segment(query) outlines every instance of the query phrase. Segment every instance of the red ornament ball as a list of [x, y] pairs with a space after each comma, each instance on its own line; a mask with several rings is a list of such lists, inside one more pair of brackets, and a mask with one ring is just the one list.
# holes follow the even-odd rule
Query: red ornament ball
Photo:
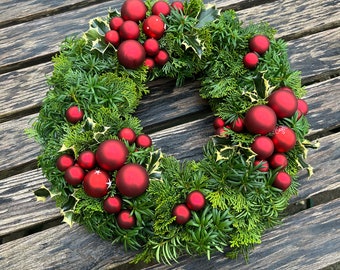
[[198, 211], [202, 209], [205, 205], [205, 198], [203, 194], [200, 191], [197, 190], [190, 192], [187, 196], [186, 200], [186, 204], [189, 209], [194, 211]]
[[257, 35], [250, 39], [249, 44], [249, 49], [252, 51], [257, 53], [261, 55], [263, 54], [269, 49], [270, 43], [269, 39], [266, 36], [262, 35]]
[[123, 166], [118, 172], [116, 176], [116, 186], [120, 193], [128, 197], [137, 197], [145, 192], [149, 184], [149, 176], [145, 168], [138, 164], [130, 163]]
[[279, 91], [284, 90], [289, 92], [294, 93], [292, 89], [286, 86], [282, 86], [275, 91]]
[[275, 112], [269, 107], [265, 105], [256, 105], [251, 108], [246, 114], [244, 119], [244, 123], [247, 129], [250, 133], [257, 134], [265, 135], [274, 130], [276, 126], [277, 120], [277, 118]]
[[155, 3], [152, 7], [152, 14], [154, 15], [158, 15], [163, 14], [164, 16], [168, 16], [170, 13], [170, 7], [168, 3], [164, 1], [161, 0], [156, 2]]
[[252, 70], [256, 68], [259, 62], [259, 59], [257, 54], [252, 52], [250, 52], [246, 54], [243, 59], [243, 63], [246, 68]]
[[227, 131], [228, 128], [226, 127], [223, 127], [215, 129], [215, 135], [226, 137], [228, 136]]
[[77, 106], [72, 106], [68, 108], [65, 115], [68, 122], [75, 124], [83, 119], [84, 114], [83, 110], [82, 110]]
[[129, 20], [126, 21], [125, 20], [119, 29], [119, 35], [123, 40], [127, 40], [131, 39], [136, 40], [139, 38], [140, 33], [138, 24], [135, 21]]
[[96, 160], [95, 155], [92, 151], [85, 151], [81, 153], [80, 152], [79, 158], [78, 156], [77, 162], [80, 167], [84, 169], [89, 170], [94, 168], [96, 164]]
[[184, 9], [183, 3], [179, 1], [174, 1], [171, 5], [172, 8], [175, 9], [183, 11]]
[[298, 99], [297, 102], [297, 109], [304, 115], [306, 115], [307, 114], [309, 109], [308, 106], [307, 102], [306, 101], [302, 99]]
[[255, 160], [254, 162], [254, 166], [261, 166], [257, 169], [262, 172], [266, 172], [269, 171], [269, 165], [267, 161], [265, 160]]
[[127, 40], [122, 42], [118, 48], [117, 53], [118, 60], [120, 64], [127, 68], [132, 69], [136, 69], [142, 65], [143, 65], [145, 58], [145, 52], [144, 48], [138, 41], [134, 40]]
[[113, 30], [114, 30], [118, 31], [120, 27], [123, 23], [124, 22], [123, 18], [119, 17], [113, 17], [110, 21], [109, 26], [110, 24], [110, 29]]
[[270, 167], [273, 169], [279, 168], [283, 169], [287, 167], [288, 163], [288, 160], [285, 154], [281, 153], [275, 153], [268, 159]]
[[236, 120], [231, 123], [230, 128], [232, 130], [236, 132], [242, 132], [244, 128], [244, 120], [242, 118], [238, 117]]
[[143, 27], [143, 31], [148, 37], [152, 38], [159, 39], [163, 36], [165, 29], [165, 25], [160, 16], [156, 15], [152, 15], [150, 16], [144, 20]]
[[255, 138], [254, 141], [251, 146], [251, 150], [255, 152], [257, 154], [256, 158], [261, 160], [265, 160], [266, 159], [272, 155], [274, 151], [274, 146], [273, 142], [269, 137], [265, 136], [259, 136]]
[[83, 181], [83, 186], [84, 190], [87, 195], [95, 198], [99, 198], [103, 197], [107, 194], [108, 190], [109, 187], [111, 183], [109, 174], [106, 172], [102, 170], [90, 170], [86, 175]]
[[122, 141], [118, 140], [110, 139], [112, 140], [107, 140], [101, 143], [97, 149], [96, 154], [96, 159], [99, 166], [103, 169], [107, 171], [111, 171], [116, 170], [122, 167], [126, 161], [127, 159], [128, 154], [128, 150], [124, 143]]
[[130, 229], [135, 226], [136, 222], [136, 219], [134, 215], [131, 215], [131, 212], [128, 210], [123, 210], [118, 214], [117, 219], [117, 223], [120, 228], [125, 229]]
[[136, 142], [137, 147], [148, 148], [146, 147], [151, 147], [152, 144], [152, 140], [150, 136], [146, 134], [142, 134], [138, 135], [135, 142]]
[[180, 225], [183, 224], [187, 223], [190, 219], [191, 218], [191, 214], [190, 209], [185, 205], [187, 204], [179, 204], [175, 206], [172, 211], [172, 216], [175, 216], [176, 218], [175, 222]]
[[222, 128], [224, 127], [225, 123], [225, 121], [220, 117], [216, 117], [213, 122], [213, 125], [215, 129]]
[[65, 170], [64, 178], [66, 181], [68, 183], [74, 186], [75, 186], [82, 183], [85, 176], [85, 172], [84, 171], [81, 167], [77, 166], [72, 166]]
[[268, 98], [268, 103], [267, 105], [272, 108], [275, 112], [278, 118], [282, 119], [283, 118], [291, 117], [296, 111], [297, 109], [298, 103], [297, 99], [293, 93], [285, 90], [275, 90]]
[[61, 171], [64, 171], [68, 168], [72, 166], [73, 166], [74, 162], [74, 158], [71, 156], [67, 154], [63, 154], [57, 159], [56, 164], [57, 169]]
[[110, 214], [116, 214], [120, 212], [122, 207], [122, 200], [119, 196], [115, 195], [116, 196], [106, 198], [103, 203], [103, 207], [106, 212]]
[[148, 56], [153, 56], [157, 55], [160, 49], [159, 43], [156, 39], [152, 38], [148, 38], [150, 39], [145, 40], [144, 44], [143, 44], [145, 51]]
[[272, 185], [277, 188], [282, 189], [280, 190], [285, 191], [291, 184], [291, 180], [292, 182], [291, 176], [285, 172], [281, 171], [276, 175], [276, 176]]
[[274, 146], [276, 152], [282, 153], [287, 152], [293, 148], [295, 148], [294, 147], [296, 143], [296, 135], [294, 131], [290, 128], [286, 126], [279, 126], [275, 128], [274, 133], [271, 139], [272, 139]]
[[147, 66], [149, 70], [153, 69], [155, 66], [155, 62], [153, 58], [151, 58], [147, 57], [144, 62], [144, 65]]
[[109, 43], [116, 47], [119, 45], [120, 41], [120, 37], [119, 33], [115, 30], [111, 30], [107, 32], [106, 31], [105, 38], [105, 42], [108, 43]]
[[157, 65], [162, 66], [168, 61], [169, 57], [169, 55], [166, 50], [161, 49], [157, 54], [154, 59], [154, 60]]
[[125, 20], [131, 20], [136, 22], [144, 20], [146, 16], [147, 8], [143, 1], [139, 0], [126, 0], [123, 4], [121, 8], [121, 17]]
[[122, 128], [118, 133], [118, 138], [122, 140], [126, 140], [131, 144], [135, 142], [136, 138], [136, 134], [133, 129], [132, 129], [128, 127], [124, 127], [126, 128]]

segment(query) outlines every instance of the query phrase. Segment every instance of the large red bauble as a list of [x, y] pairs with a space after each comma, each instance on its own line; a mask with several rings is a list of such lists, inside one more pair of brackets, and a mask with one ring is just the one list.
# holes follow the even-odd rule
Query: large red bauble
[[266, 159], [272, 155], [274, 151], [274, 145], [272, 141], [269, 137], [263, 136], [259, 136], [255, 138], [254, 141], [251, 146], [251, 150], [255, 152], [257, 154], [256, 158], [261, 160], [265, 160]]
[[149, 184], [149, 176], [145, 168], [138, 164], [130, 163], [123, 166], [118, 172], [116, 176], [116, 186], [120, 193], [128, 197], [137, 197], [145, 192]]
[[260, 168], [257, 169], [262, 172], [266, 172], [269, 171], [269, 165], [267, 161], [265, 160], [255, 160], [254, 162], [254, 166], [256, 166], [260, 165]]
[[162, 15], [166, 16], [170, 14], [170, 7], [168, 3], [164, 1], [161, 0], [156, 2], [155, 3], [152, 7], [152, 13], [153, 15], [157, 15], [164, 14]]
[[136, 220], [135, 216], [131, 215], [131, 212], [128, 210], [123, 210], [118, 214], [117, 218], [117, 222], [119, 227], [123, 229], [130, 229], [135, 226], [136, 222]]
[[144, 148], [151, 147], [152, 143], [152, 140], [150, 136], [146, 134], [141, 134], [137, 136], [136, 141], [135, 141], [137, 146], [140, 147]]
[[275, 153], [268, 159], [270, 167], [273, 169], [279, 168], [280, 167], [282, 169], [286, 168], [288, 164], [288, 161], [286, 155], [282, 153]]
[[105, 33], [105, 42], [108, 43], [112, 44], [113, 46], [118, 47], [118, 46], [120, 42], [120, 38], [119, 33], [115, 30], [111, 30]]
[[136, 69], [142, 65], [145, 59], [145, 52], [144, 48], [138, 41], [134, 40], [127, 40], [122, 42], [118, 48], [117, 53], [117, 57], [120, 64], [127, 68], [134, 69]]
[[74, 124], [82, 120], [84, 115], [84, 112], [77, 106], [72, 106], [68, 108], [65, 114], [67, 121]]
[[284, 90], [289, 92], [294, 93], [292, 89], [290, 87], [284, 86], [282, 86], [275, 91], [279, 91]]
[[297, 107], [298, 110], [304, 115], [306, 115], [307, 114], [309, 109], [308, 106], [307, 102], [306, 101], [302, 99], [298, 99], [297, 102], [298, 102]]
[[246, 113], [244, 120], [245, 125], [248, 131], [254, 134], [258, 134], [265, 135], [274, 130], [277, 122], [277, 118], [275, 112], [269, 107], [265, 105], [257, 105], [253, 107]]
[[242, 118], [238, 117], [236, 120], [231, 123], [230, 128], [232, 130], [236, 132], [242, 132], [244, 128], [244, 120]]
[[89, 170], [94, 168], [96, 164], [96, 160], [95, 155], [92, 151], [83, 151], [85, 152], [81, 152], [77, 160], [78, 165], [84, 169]]
[[111, 171], [116, 170], [122, 167], [126, 161], [128, 154], [128, 150], [124, 143], [121, 141], [112, 139], [102, 142], [97, 149], [96, 154], [96, 159], [99, 166], [103, 169], [107, 171]]
[[261, 55], [263, 54], [269, 49], [270, 43], [269, 39], [266, 36], [262, 35], [257, 35], [250, 39], [249, 44], [249, 49], [252, 51], [257, 53]]
[[291, 180], [292, 182], [291, 176], [285, 172], [280, 171], [276, 176], [274, 181], [272, 185], [277, 188], [282, 189], [280, 190], [285, 191], [291, 184]]
[[169, 54], [165, 50], [161, 49], [157, 54], [154, 59], [155, 62], [158, 66], [162, 66], [167, 62], [169, 58]]
[[243, 63], [246, 68], [252, 70], [256, 68], [259, 62], [259, 59], [256, 53], [254, 53], [250, 52], [246, 54], [243, 59]]
[[126, 0], [123, 4], [121, 8], [121, 17], [125, 20], [129, 20], [136, 21], [136, 22], [144, 20], [146, 16], [147, 8], [143, 1], [139, 0]]
[[67, 154], [63, 154], [57, 159], [56, 164], [57, 169], [61, 171], [65, 171], [67, 168], [71, 167], [74, 163], [74, 158], [71, 156]]
[[95, 198], [99, 198], [104, 197], [107, 193], [111, 182], [110, 181], [110, 177], [108, 173], [102, 170], [90, 170], [86, 175], [83, 181], [83, 186], [84, 190], [87, 195]]
[[194, 211], [198, 211], [202, 209], [205, 205], [205, 198], [203, 194], [200, 191], [197, 190], [190, 192], [187, 196], [186, 200], [186, 204], [189, 209]]
[[160, 49], [159, 43], [156, 39], [152, 38], [148, 38], [150, 39], [145, 40], [144, 44], [143, 44], [146, 54], [150, 56], [154, 56], [157, 55]]
[[131, 145], [136, 139], [136, 135], [133, 129], [132, 129], [128, 127], [124, 127], [126, 128], [122, 128], [118, 133], [118, 135], [119, 139], [123, 139], [128, 141]]
[[135, 21], [129, 20], [126, 21], [125, 20], [119, 29], [119, 33], [120, 37], [124, 40], [133, 39], [137, 40], [139, 37], [140, 33], [138, 24]]
[[295, 146], [296, 142], [296, 135], [294, 131], [290, 128], [286, 126], [279, 126], [275, 128], [274, 133], [271, 139], [272, 139], [274, 146], [276, 152], [282, 153], [287, 152], [293, 148]]
[[183, 224], [187, 223], [190, 219], [191, 218], [191, 214], [190, 209], [185, 205], [187, 204], [179, 204], [175, 206], [172, 211], [172, 215], [176, 217], [176, 218], [175, 222], [178, 224]]
[[294, 94], [288, 91], [284, 90], [275, 90], [268, 98], [268, 103], [267, 105], [272, 108], [275, 112], [278, 118], [281, 118], [279, 119], [290, 117], [296, 112], [298, 104], [297, 99]]
[[119, 17], [113, 17], [110, 21], [110, 29], [112, 30], [114, 30], [118, 31], [120, 27], [123, 23], [124, 22], [123, 18]]
[[151, 15], [144, 20], [143, 25], [143, 31], [148, 37], [152, 38], [159, 39], [163, 36], [165, 29], [165, 25], [160, 16], [156, 15]]
[[81, 184], [85, 176], [85, 172], [84, 171], [81, 167], [77, 166], [71, 166], [65, 171], [64, 178], [66, 181], [68, 183], [74, 186]]
[[103, 203], [103, 207], [106, 212], [110, 214], [116, 214], [120, 212], [122, 207], [122, 200], [119, 196], [115, 195], [116, 196], [106, 198]]

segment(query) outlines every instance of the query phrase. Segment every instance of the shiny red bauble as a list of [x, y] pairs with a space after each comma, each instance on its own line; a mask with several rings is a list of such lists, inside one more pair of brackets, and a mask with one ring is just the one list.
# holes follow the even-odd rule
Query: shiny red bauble
[[119, 36], [124, 40], [132, 39], [137, 40], [139, 37], [140, 33], [138, 24], [135, 21], [129, 20], [126, 21], [125, 20], [121, 26], [120, 25], [119, 32]]
[[308, 106], [307, 102], [306, 101], [302, 99], [298, 99], [297, 102], [297, 109], [304, 115], [306, 115], [307, 114], [309, 109]]
[[126, 68], [132, 69], [136, 69], [142, 65], [143, 65], [145, 58], [145, 52], [144, 48], [138, 41], [134, 40], [126, 40], [121, 43], [118, 48], [117, 53], [118, 62]]
[[255, 138], [253, 143], [251, 145], [251, 150], [255, 152], [257, 154], [256, 158], [261, 160], [265, 160], [266, 159], [272, 155], [274, 151], [274, 146], [273, 142], [269, 137], [265, 136], [259, 136]]
[[84, 113], [82, 109], [81, 109], [77, 106], [72, 106], [68, 108], [65, 114], [67, 121], [74, 124], [82, 120], [84, 115]]
[[154, 58], [154, 60], [156, 64], [156, 65], [161, 66], [165, 65], [166, 63], [169, 59], [169, 55], [166, 50], [161, 49]]
[[224, 127], [225, 123], [225, 121], [220, 117], [216, 117], [213, 122], [213, 125], [215, 129], [222, 128]]
[[150, 136], [146, 134], [142, 134], [138, 135], [135, 142], [137, 146], [137, 147], [148, 148], [146, 147], [151, 147], [152, 143], [152, 140]]
[[120, 193], [128, 197], [136, 197], [143, 194], [146, 190], [149, 184], [149, 176], [145, 168], [138, 164], [130, 163], [123, 166], [118, 172], [116, 176], [116, 186]]
[[288, 160], [285, 154], [281, 153], [275, 153], [268, 159], [270, 167], [273, 169], [279, 168], [283, 169], [287, 167], [288, 163]]
[[256, 68], [259, 62], [259, 59], [257, 54], [252, 52], [250, 52], [246, 54], [243, 59], [243, 63], [246, 68], [252, 70]]
[[123, 4], [121, 8], [121, 17], [125, 20], [131, 20], [136, 22], [144, 20], [146, 16], [147, 8], [143, 1], [141, 0], [126, 0]]
[[269, 39], [266, 36], [262, 35], [257, 35], [250, 39], [249, 44], [249, 49], [252, 51], [257, 53], [261, 55], [263, 54], [269, 49], [270, 43]]
[[236, 120], [231, 123], [230, 128], [232, 130], [236, 132], [242, 132], [244, 128], [244, 120], [242, 118], [238, 117]]
[[110, 139], [112, 140], [107, 140], [101, 143], [98, 147], [96, 153], [96, 159], [99, 166], [103, 169], [107, 171], [111, 171], [116, 170], [122, 167], [126, 161], [127, 159], [128, 154], [128, 150], [124, 143], [122, 141], [118, 140]]
[[276, 152], [282, 153], [287, 152], [293, 148], [295, 148], [294, 147], [296, 143], [296, 135], [294, 131], [290, 128], [286, 126], [279, 126], [275, 128], [273, 136], [271, 138], [273, 142], [274, 146]]
[[81, 167], [77, 166], [72, 166], [65, 170], [64, 178], [66, 181], [68, 183], [74, 186], [78, 185], [82, 183], [85, 176], [85, 172], [84, 171]]
[[186, 202], [186, 204], [189, 209], [194, 211], [198, 211], [202, 209], [205, 205], [205, 197], [200, 191], [196, 190], [191, 192], [187, 195]]
[[183, 224], [187, 223], [190, 219], [191, 218], [191, 214], [190, 210], [187, 206], [186, 204], [179, 204], [175, 206], [172, 211], [172, 215], [176, 217], [176, 218], [175, 222], [178, 224]]
[[112, 44], [113, 46], [118, 47], [118, 46], [120, 42], [120, 37], [119, 33], [115, 30], [111, 30], [105, 33], [105, 42], [108, 43]]
[[120, 212], [122, 207], [122, 200], [119, 196], [115, 195], [116, 196], [106, 198], [103, 203], [103, 207], [106, 212], [110, 214], [116, 214]]
[[106, 196], [111, 182], [109, 174], [105, 171], [101, 170], [90, 170], [86, 175], [83, 181], [83, 188], [85, 192], [87, 195], [96, 198], [100, 198]]
[[171, 3], [171, 7], [175, 9], [183, 11], [184, 9], [183, 3], [180, 1], [173, 1], [175, 2]]
[[77, 161], [78, 165], [84, 169], [89, 170], [90, 170], [94, 168], [96, 164], [96, 160], [95, 155], [92, 151], [85, 151], [80, 153], [78, 158]]
[[117, 223], [120, 228], [125, 229], [130, 229], [135, 226], [136, 222], [136, 219], [134, 215], [131, 215], [131, 212], [128, 210], [123, 210], [118, 214], [117, 219]]
[[63, 154], [57, 159], [56, 164], [57, 169], [61, 171], [65, 171], [67, 168], [71, 167], [74, 163], [74, 159], [71, 155], [65, 154]]
[[110, 24], [110, 29], [113, 30], [114, 30], [118, 31], [120, 27], [123, 23], [124, 22], [123, 18], [119, 17], [113, 17], [110, 21], [109, 26]]
[[265, 160], [255, 160], [254, 162], [254, 166], [261, 166], [257, 169], [262, 172], [266, 172], [269, 171], [269, 165], [267, 161]]
[[133, 129], [132, 129], [128, 127], [124, 127], [126, 128], [122, 128], [118, 133], [118, 138], [122, 140], [123, 140], [123, 139], [127, 141], [128, 141], [131, 145], [134, 141], [135, 143], [136, 135]]
[[282, 189], [280, 190], [284, 191], [291, 185], [291, 181], [292, 181], [291, 177], [288, 173], [280, 171], [276, 176], [272, 185], [277, 188]]
[[297, 99], [293, 93], [285, 90], [275, 90], [268, 98], [268, 103], [267, 105], [272, 108], [275, 112], [278, 118], [283, 119], [281, 118], [286, 118], [290, 117], [295, 113], [297, 109], [298, 103]]
[[163, 21], [160, 16], [156, 15], [151, 15], [144, 20], [143, 25], [143, 31], [148, 37], [152, 38], [159, 39], [163, 36], [165, 29], [165, 25]]
[[146, 58], [144, 62], [144, 66], [148, 67], [149, 70], [153, 69], [155, 66], [155, 62], [153, 58], [147, 57]]
[[271, 132], [275, 129], [277, 121], [277, 118], [275, 112], [269, 107], [265, 105], [256, 105], [251, 108], [246, 114], [244, 119], [244, 123], [247, 129], [250, 133], [257, 134], [265, 135]]
[[150, 39], [146, 39], [143, 45], [146, 53], [149, 56], [153, 56], [157, 55], [160, 49], [159, 43], [156, 39], [152, 38], [148, 38]]
[[164, 1], [160, 0], [156, 2], [155, 3], [152, 7], [152, 13], [153, 15], [157, 15], [164, 14], [162, 15], [166, 16], [170, 14], [170, 7], [168, 3]]

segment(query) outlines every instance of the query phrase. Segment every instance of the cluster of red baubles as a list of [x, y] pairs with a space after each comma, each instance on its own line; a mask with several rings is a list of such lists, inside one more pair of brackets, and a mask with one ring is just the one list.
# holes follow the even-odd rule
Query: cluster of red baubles
[[[168, 16], [171, 12], [171, 8], [183, 10], [183, 4], [177, 1], [172, 3], [171, 6], [166, 2], [161, 0], [156, 2], [152, 7], [150, 16], [146, 17], [147, 8], [142, 0], [126, 0], [121, 7], [121, 17], [113, 17], [110, 21], [110, 29], [105, 35], [105, 41], [113, 45], [117, 50], [117, 57], [120, 64], [129, 69], [135, 69], [143, 65], [143, 64], [152, 69], [155, 65], [162, 66], [168, 61], [169, 56], [166, 50], [160, 48], [158, 40], [164, 35], [165, 29], [165, 24], [160, 15]], [[147, 37], [147, 39], [143, 41], [143, 44], [138, 41], [140, 37], [140, 28]]]
[[223, 136], [227, 134], [227, 129], [231, 129], [235, 132], [248, 132], [257, 135], [251, 145], [251, 149], [256, 155], [255, 165], [260, 165], [259, 171], [266, 172], [270, 169], [281, 169], [272, 185], [284, 191], [291, 185], [291, 179], [290, 175], [283, 171], [288, 166], [288, 161], [285, 153], [291, 150], [296, 145], [296, 134], [289, 126], [278, 125], [277, 119], [289, 118], [298, 112], [298, 119], [302, 115], [306, 115], [308, 111], [308, 105], [303, 99], [297, 99], [292, 90], [287, 87], [282, 87], [269, 94], [267, 105], [257, 105], [250, 108], [243, 118], [240, 117], [232, 123], [227, 123], [218, 116], [214, 121], [215, 134]]
[[264, 55], [267, 50], [269, 49], [270, 43], [269, 39], [266, 36], [262, 35], [257, 35], [252, 38], [251, 38], [249, 42], [249, 46], [250, 52], [247, 53], [243, 58], [243, 63], [246, 68], [251, 70], [256, 68], [259, 62], [259, 56]]

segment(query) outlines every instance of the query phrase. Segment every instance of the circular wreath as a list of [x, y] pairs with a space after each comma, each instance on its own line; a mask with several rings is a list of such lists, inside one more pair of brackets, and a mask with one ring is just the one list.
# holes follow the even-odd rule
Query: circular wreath
[[[123, 243], [124, 248], [141, 251], [135, 256], [134, 262], [155, 260], [169, 264], [183, 254], [206, 254], [208, 259], [213, 252], [226, 252], [231, 258], [241, 253], [246, 256], [250, 248], [261, 242], [261, 236], [265, 230], [279, 223], [292, 195], [297, 193], [297, 172], [303, 168], [312, 169], [305, 161], [307, 148], [311, 144], [304, 138], [310, 127], [305, 117], [309, 107], [301, 98], [305, 93], [299, 73], [290, 69], [285, 42], [274, 38], [275, 30], [266, 23], [242, 25], [233, 10], [221, 11], [198, 0], [179, 2], [128, 0], [122, 4], [121, 11], [110, 10], [107, 17], [92, 19], [83, 37], [67, 37], [61, 45], [60, 53], [53, 58], [54, 70], [48, 81], [50, 87], [38, 117], [32, 127], [31, 132], [42, 147], [42, 152], [38, 159], [40, 167], [51, 184], [35, 192], [41, 197], [47, 191], [53, 197], [68, 223], [78, 222], [105, 239]], [[143, 95], [149, 92], [146, 83], [160, 77], [175, 78], [178, 86], [188, 78], [200, 79], [200, 96], [208, 101], [216, 117], [212, 124], [212, 136], [203, 149], [203, 158], [199, 161], [181, 162], [155, 148], [150, 137], [144, 133], [139, 119], [133, 115]]]

